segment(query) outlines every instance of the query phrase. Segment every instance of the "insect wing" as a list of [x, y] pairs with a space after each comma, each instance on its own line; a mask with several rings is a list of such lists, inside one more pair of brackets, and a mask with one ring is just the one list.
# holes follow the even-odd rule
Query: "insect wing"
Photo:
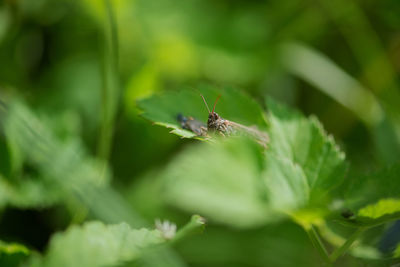
[[241, 124], [226, 120], [226, 124], [230, 126], [236, 130], [237, 131], [253, 138], [257, 140], [257, 142], [266, 147], [269, 142], [269, 136], [268, 134], [264, 132], [259, 130], [256, 126], [251, 127], [245, 126]]

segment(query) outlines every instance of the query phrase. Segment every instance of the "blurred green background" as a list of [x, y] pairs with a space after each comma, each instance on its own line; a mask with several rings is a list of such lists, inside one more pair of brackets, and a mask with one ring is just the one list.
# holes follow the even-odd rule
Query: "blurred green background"
[[[95, 218], [108, 222], [128, 221], [132, 226], [150, 225], [156, 217], [170, 219], [181, 225], [191, 216], [165, 204], [157, 195], [159, 184], [152, 176], [192, 142], [168, 133], [168, 129], [153, 125], [139, 116], [136, 100], [164, 91], [192, 88], [204, 83], [220, 86], [233, 86], [245, 91], [260, 103], [265, 97], [270, 96], [299, 109], [306, 115], [315, 114], [344, 150], [351, 165], [348, 175], [369, 172], [379, 167], [398, 162], [400, 155], [400, 2], [396, 0], [315, 0], [311, 1], [211, 0], [117, 0], [113, 1], [87, 0], [2, 0], [0, 5], [0, 97], [6, 104], [8, 99], [18, 98], [32, 108], [43, 126], [43, 140], [28, 142], [25, 149], [17, 149], [11, 138], [20, 134], [18, 126], [0, 136], [0, 172], [2, 177], [0, 232], [1, 240], [20, 242], [33, 249], [43, 251], [51, 235], [74, 223]], [[204, 234], [191, 237], [174, 247], [174, 257], [191, 266], [302, 266], [319, 266], [319, 259], [302, 229], [290, 222], [248, 230], [237, 230], [211, 222]], [[64, 179], [73, 170], [79, 173], [75, 178], [79, 184], [79, 175], [92, 175], [98, 184], [96, 173], [112, 184], [97, 191], [86, 189], [74, 196], [54, 185], [24, 185], [27, 177], [33, 181], [42, 176], [54, 176]], [[41, 142], [49, 144], [62, 156], [60, 160], [50, 161], [53, 151], [43, 151], [35, 155], [31, 150], [40, 150]], [[68, 150], [79, 151], [80, 158], [68, 158]], [[345, 258], [343, 264], [357, 267], [351, 258]], [[34, 118], [22, 112], [21, 116], [35, 125]]]

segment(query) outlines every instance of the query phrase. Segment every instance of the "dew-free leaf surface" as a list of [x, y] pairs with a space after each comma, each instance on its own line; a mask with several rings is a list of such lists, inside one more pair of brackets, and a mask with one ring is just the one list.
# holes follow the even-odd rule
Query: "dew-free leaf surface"
[[41, 261], [42, 266], [85, 266], [89, 267], [102, 266], [112, 266], [138, 259], [145, 250], [163, 242], [164, 240], [158, 230], [138, 229], [140, 230], [132, 229], [125, 223], [113, 225], [105, 225], [100, 222], [90, 222], [80, 226], [72, 226], [66, 232], [57, 234], [52, 238], [47, 252]]
[[175, 159], [172, 164], [160, 175], [165, 179], [165, 197], [167, 202], [190, 212], [196, 212], [214, 220], [236, 226], [243, 227], [261, 224], [270, 219], [276, 219], [269, 215], [268, 208], [262, 198], [262, 186], [260, 177], [262, 169], [260, 160], [262, 156], [258, 149], [257, 145], [247, 140], [226, 140], [213, 144], [198, 144], [189, 148]]
[[215, 111], [224, 118], [230, 120], [249, 126], [255, 125], [261, 129], [266, 129], [266, 124], [263, 115], [262, 110], [258, 104], [248, 96], [235, 89], [229, 88], [219, 88], [208, 86], [199, 86], [201, 87], [191, 89], [176, 91], [172, 91], [157, 95], [138, 101], [138, 106], [143, 112], [141, 115], [155, 124], [171, 128], [173, 133], [186, 138], [191, 138], [196, 136], [192, 132], [182, 129], [178, 122], [177, 118], [178, 114], [188, 117], [190, 116], [206, 124], [208, 116], [208, 111], [200, 95], [202, 93], [208, 103], [210, 110], [212, 110], [215, 101], [220, 94], [222, 96], [216, 105]]
[[342, 183], [344, 178], [347, 166], [344, 153], [340, 149], [335, 143], [332, 137], [326, 134], [318, 120], [314, 117], [307, 118], [298, 112], [269, 99], [267, 103], [269, 114], [268, 118], [271, 124], [269, 131], [271, 141], [270, 148], [268, 152], [284, 158], [300, 168], [307, 181], [308, 192], [308, 197], [311, 205], [317, 205], [321, 204], [326, 205], [330, 198], [329, 192]]

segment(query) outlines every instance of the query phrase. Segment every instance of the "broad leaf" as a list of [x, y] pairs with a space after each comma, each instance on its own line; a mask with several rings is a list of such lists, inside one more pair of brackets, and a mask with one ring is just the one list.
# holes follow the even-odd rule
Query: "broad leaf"
[[268, 151], [265, 158], [266, 162], [265, 169], [261, 176], [265, 186], [266, 194], [270, 208], [285, 213], [290, 213], [307, 205], [309, 198], [309, 187], [307, 183], [306, 177], [300, 166], [295, 164], [286, 158], [274, 154]]
[[276, 214], [272, 216], [272, 210], [269, 210], [263, 195], [265, 193], [261, 179], [262, 167], [262, 155], [257, 145], [247, 140], [237, 139], [229, 139], [213, 144], [198, 144], [191, 147], [179, 155], [161, 175], [165, 182], [164, 196], [168, 203], [188, 211], [197, 213], [216, 221], [240, 227], [247, 227], [262, 224], [269, 220], [276, 220]]
[[344, 153], [340, 151], [333, 138], [325, 133], [321, 125], [315, 117], [307, 118], [301, 114], [271, 100], [266, 103], [269, 111], [269, 120], [271, 125], [269, 132], [271, 141], [270, 148], [270, 152], [288, 160], [293, 164], [298, 165], [303, 172], [309, 188], [310, 205], [326, 205], [330, 197], [329, 192], [342, 183], [347, 166]]
[[63, 233], [56, 234], [51, 240], [48, 251], [40, 262], [34, 263], [43, 266], [84, 266], [88, 267], [117, 265], [126, 262], [134, 260], [139, 258], [145, 250], [155, 246], [165, 241], [158, 230], [149, 230], [144, 228], [139, 230], [131, 229], [128, 224], [123, 223], [115, 225], [105, 225], [100, 222], [89, 222], [82, 226], [73, 226]]
[[53, 235], [46, 253], [44, 256], [34, 255], [30, 258], [29, 266], [83, 266], [87, 267], [106, 266], [118, 266], [125, 263], [129, 263], [141, 259], [140, 266], [184, 266], [184, 264], [179, 262], [177, 263], [166, 255], [165, 246], [160, 246], [160, 244], [170, 241], [176, 242], [190, 235], [201, 232], [204, 228], [204, 219], [197, 215], [193, 215], [190, 221], [177, 232], [175, 234], [176, 226], [168, 221], [158, 225], [156, 230], [150, 230], [146, 228], [137, 229], [133, 229], [126, 223], [107, 225], [97, 221], [85, 223], [83, 226], [72, 226], [64, 232]]
[[[347, 166], [344, 155], [335, 143], [332, 137], [327, 135], [316, 118], [307, 118], [298, 112], [282, 105], [268, 98], [267, 107], [269, 111], [268, 118], [270, 125], [268, 132], [271, 140], [266, 153], [266, 159], [267, 163], [273, 159], [280, 159], [266, 165], [263, 178], [271, 196], [270, 203], [273, 207], [290, 216], [304, 227], [308, 227], [311, 223], [318, 224], [330, 213], [330, 204], [336, 196], [335, 190], [343, 181]], [[274, 184], [281, 184], [282, 190]], [[287, 203], [288, 198], [292, 201]]]
[[177, 119], [178, 114], [188, 117], [190, 116], [200, 121], [207, 122], [208, 112], [206, 107], [200, 95], [201, 93], [208, 102], [210, 109], [212, 109], [217, 96], [221, 94], [221, 98], [217, 104], [215, 110], [219, 115], [226, 119], [231, 120], [246, 125], [256, 125], [260, 128], [265, 128], [266, 126], [263, 115], [262, 110], [256, 102], [244, 94], [237, 90], [229, 88], [219, 88], [203, 86], [197, 89], [192, 89], [177, 91], [166, 92], [160, 95], [155, 95], [149, 98], [138, 101], [139, 108], [143, 110], [142, 116], [158, 125], [171, 128], [173, 133], [186, 138], [196, 137], [192, 132], [182, 129]]

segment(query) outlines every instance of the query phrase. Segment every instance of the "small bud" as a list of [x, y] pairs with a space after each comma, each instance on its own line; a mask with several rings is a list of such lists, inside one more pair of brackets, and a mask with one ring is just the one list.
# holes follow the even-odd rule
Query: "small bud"
[[163, 238], [167, 240], [169, 240], [175, 237], [177, 227], [176, 226], [174, 223], [167, 221], [169, 220], [161, 221], [160, 219], [156, 219], [155, 222], [155, 228], [161, 232]]

